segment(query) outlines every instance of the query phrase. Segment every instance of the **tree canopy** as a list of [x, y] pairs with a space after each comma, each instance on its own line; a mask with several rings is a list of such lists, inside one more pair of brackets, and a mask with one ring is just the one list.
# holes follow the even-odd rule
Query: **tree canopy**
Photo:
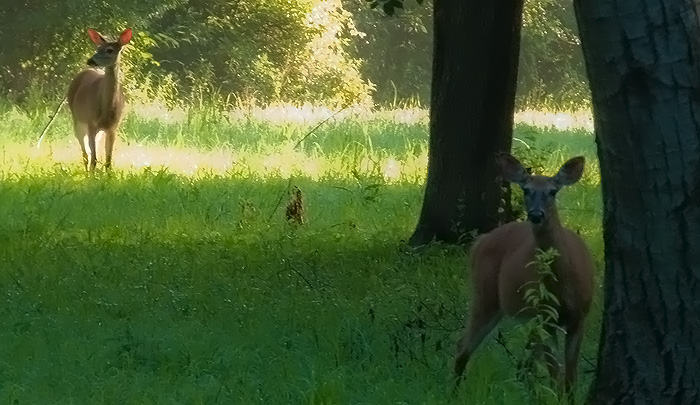
[[[160, 98], [167, 102], [186, 102], [203, 95], [256, 100], [260, 102], [319, 102], [341, 104], [371, 101], [388, 106], [407, 99], [425, 106], [429, 103], [432, 47], [432, 2], [418, 2], [349, 0], [237, 0], [125, 0], [120, 2], [69, 0], [61, 2], [40, 0], [31, 2], [16, 2], [0, 7], [0, 37], [12, 39], [0, 42], [0, 93], [14, 100], [24, 100], [33, 96], [61, 97], [72, 75], [80, 69], [92, 48], [85, 32], [90, 26], [110, 37], [129, 26], [134, 29], [135, 37], [123, 63], [131, 97]], [[571, 1], [531, 0], [525, 6], [518, 102], [521, 107], [547, 105], [565, 107], [586, 105], [588, 98], [582, 60], [578, 47]], [[386, 17], [385, 10], [395, 11], [393, 17]]]

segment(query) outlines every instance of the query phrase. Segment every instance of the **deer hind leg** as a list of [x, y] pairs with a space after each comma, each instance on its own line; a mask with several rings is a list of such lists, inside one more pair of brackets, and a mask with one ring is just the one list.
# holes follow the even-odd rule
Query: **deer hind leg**
[[109, 170], [112, 165], [112, 157], [113, 149], [116, 137], [116, 128], [105, 130], [105, 168]]
[[82, 155], [82, 161], [86, 171], [88, 168], [88, 155], [85, 146], [85, 138], [88, 133], [88, 125], [74, 120], [74, 133], [78, 141], [78, 143], [81, 149]]
[[476, 305], [469, 321], [468, 327], [458, 343], [458, 348], [454, 366], [454, 389], [456, 390], [459, 384], [469, 359], [488, 334], [494, 329], [501, 319], [502, 316], [497, 299], [484, 306], [485, 302], [476, 301]]
[[566, 327], [565, 356], [565, 372], [564, 387], [567, 394], [571, 393], [576, 379], [579, 356], [581, 346], [584, 332], [583, 321], [578, 321]]

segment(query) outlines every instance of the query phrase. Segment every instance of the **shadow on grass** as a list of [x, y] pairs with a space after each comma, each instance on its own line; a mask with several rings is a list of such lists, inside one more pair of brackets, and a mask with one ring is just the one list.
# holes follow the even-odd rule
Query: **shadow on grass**
[[[407, 250], [400, 240], [410, 234], [419, 210], [422, 186], [413, 184], [367, 187], [357, 182], [329, 180], [317, 183], [303, 178], [293, 181], [304, 191], [308, 206], [308, 224], [295, 228], [284, 222], [284, 205], [272, 212], [288, 181], [281, 179], [268, 181], [211, 176], [196, 180], [162, 171], [88, 179], [84, 175], [59, 172], [10, 179], [0, 185], [0, 252], [3, 266], [0, 278], [4, 291], [1, 307], [6, 326], [0, 334], [2, 402], [102, 401], [107, 402], [336, 403], [449, 402], [447, 381], [456, 338], [464, 322], [467, 300], [465, 252], [459, 248], [432, 246], [419, 254]], [[479, 396], [476, 403], [490, 403], [494, 395], [522, 404], [523, 396], [510, 359], [491, 342], [481, 350], [486, 359], [476, 360], [466, 390]], [[589, 340], [584, 350], [590, 358], [595, 347]], [[597, 199], [582, 199], [585, 208]]]

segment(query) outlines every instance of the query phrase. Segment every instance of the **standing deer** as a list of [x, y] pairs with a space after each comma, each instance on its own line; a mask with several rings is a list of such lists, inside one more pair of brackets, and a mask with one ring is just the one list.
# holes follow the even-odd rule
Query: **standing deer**
[[[516, 158], [508, 154], [501, 154], [496, 158], [505, 179], [520, 186], [523, 191], [528, 221], [507, 223], [480, 237], [473, 246], [471, 255], [472, 271], [472, 305], [471, 316], [465, 332], [459, 342], [454, 367], [456, 389], [470, 357], [484, 339], [495, 327], [504, 316], [524, 318], [534, 315], [526, 307], [524, 294], [529, 284], [538, 280], [537, 266], [534, 262], [537, 248], [544, 250], [554, 248], [559, 254], [550, 267], [557, 281], [546, 285], [559, 301], [558, 314], [559, 325], [566, 331], [565, 352], [565, 389], [568, 393], [575, 382], [579, 353], [584, 331], [584, 321], [590, 309], [593, 291], [593, 260], [585, 243], [579, 235], [561, 224], [556, 209], [556, 194], [563, 187], [576, 183], [583, 174], [585, 160], [581, 156], [572, 158], [563, 165], [555, 176], [530, 175]], [[539, 349], [547, 355], [548, 369], [554, 375], [560, 368], [548, 345]], [[550, 334], [556, 343], [555, 330], [549, 330]]]
[[[87, 62], [88, 66], [105, 68], [103, 72], [92, 68], [85, 69], [75, 76], [68, 89], [67, 100], [72, 114], [75, 134], [81, 148], [83, 161], [85, 168], [94, 171], [96, 164], [96, 136], [99, 131], [105, 131], [105, 168], [111, 168], [113, 148], [124, 107], [124, 95], [119, 79], [119, 58], [122, 47], [129, 43], [132, 37], [132, 31], [129, 27], [122, 33], [117, 41], [108, 41], [99, 33], [92, 29], [87, 30], [90, 37], [97, 47], [97, 51]], [[88, 160], [84, 139], [86, 134], [90, 151], [90, 159]]]

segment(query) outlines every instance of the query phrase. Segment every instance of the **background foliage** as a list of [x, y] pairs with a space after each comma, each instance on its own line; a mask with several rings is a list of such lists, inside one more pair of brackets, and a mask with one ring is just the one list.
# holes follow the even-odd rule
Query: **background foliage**
[[[0, 93], [15, 102], [45, 102], [45, 97], [61, 98], [70, 79], [81, 67], [93, 48], [85, 31], [93, 26], [104, 34], [113, 36], [129, 25], [135, 29], [135, 38], [123, 62], [130, 96], [170, 104], [191, 104], [212, 99], [223, 106], [237, 101], [315, 103], [330, 105], [371, 102], [386, 106], [408, 101], [412, 104], [428, 105], [432, 46], [432, 2], [408, 2], [398, 14], [390, 18], [364, 0], [125, 0], [116, 3], [99, 0], [68, 0], [62, 1], [37, 0], [30, 2], [5, 2], [0, 8], [0, 58]], [[528, 0], [525, 7], [518, 103], [520, 107], [578, 108], [587, 106], [588, 94], [571, 1]]]

